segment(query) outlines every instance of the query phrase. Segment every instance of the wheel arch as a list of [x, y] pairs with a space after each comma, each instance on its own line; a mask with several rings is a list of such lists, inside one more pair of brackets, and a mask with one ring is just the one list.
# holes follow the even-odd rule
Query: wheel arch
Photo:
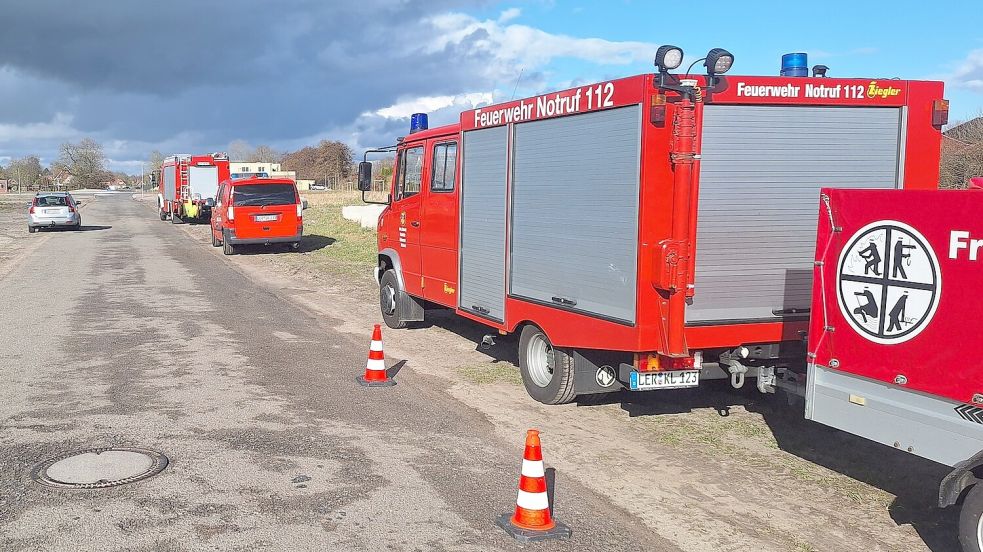
[[378, 266], [383, 267], [379, 274], [377, 279], [381, 281], [381, 273], [387, 269], [391, 269], [395, 272], [397, 280], [401, 289], [405, 290], [406, 288], [403, 276], [401, 264], [398, 252], [391, 248], [386, 248], [379, 252], [378, 257]]
[[944, 508], [956, 504], [965, 494], [968, 489], [983, 481], [983, 451], [980, 452], [968, 459], [956, 465], [952, 471], [945, 477], [940, 485], [939, 494], [939, 507]]

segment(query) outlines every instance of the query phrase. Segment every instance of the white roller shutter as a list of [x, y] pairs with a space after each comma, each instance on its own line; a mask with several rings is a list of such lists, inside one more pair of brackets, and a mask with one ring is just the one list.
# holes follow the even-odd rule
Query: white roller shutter
[[791, 314], [791, 309], [809, 309], [820, 187], [869, 188], [894, 188], [898, 184], [901, 110], [897, 108], [708, 105], [704, 114], [694, 303], [686, 310], [688, 323], [761, 320], [776, 320]]

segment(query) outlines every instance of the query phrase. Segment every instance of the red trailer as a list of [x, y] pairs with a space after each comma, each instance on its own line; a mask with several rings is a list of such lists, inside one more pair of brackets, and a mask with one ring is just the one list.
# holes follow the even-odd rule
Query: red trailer
[[977, 324], [983, 314], [978, 292], [983, 273], [983, 191], [904, 191], [824, 189], [821, 196], [811, 326], [809, 332], [809, 363], [806, 393], [806, 417], [954, 468], [940, 486], [939, 505], [944, 508], [961, 501], [960, 540], [964, 551], [980, 552], [983, 545], [983, 478], [983, 368], [973, 359], [983, 355], [983, 341]]
[[176, 155], [165, 158], [158, 179], [158, 204], [159, 218], [163, 221], [169, 218], [174, 224], [187, 220], [209, 220], [211, 208], [214, 204], [219, 183], [230, 179], [230, 169], [228, 156], [222, 152], [202, 155]]
[[[528, 393], [541, 403], [563, 403], [583, 394], [696, 386], [702, 378], [729, 378], [736, 387], [752, 376], [763, 393], [802, 375], [812, 286], [816, 198], [821, 187], [932, 189], [938, 184], [942, 124], [948, 113], [941, 82], [720, 75], [726, 63], [707, 63], [718, 73], [684, 80], [664, 70], [465, 111], [457, 124], [410, 133], [395, 146], [396, 164], [388, 205], [378, 223], [380, 303], [387, 325], [398, 328], [423, 319], [426, 306], [447, 307], [502, 334], [519, 333], [519, 364]], [[371, 163], [359, 166], [359, 186], [365, 192], [371, 183]]]

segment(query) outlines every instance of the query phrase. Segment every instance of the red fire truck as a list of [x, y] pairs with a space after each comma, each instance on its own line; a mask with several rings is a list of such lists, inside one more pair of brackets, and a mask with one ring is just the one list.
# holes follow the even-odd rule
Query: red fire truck
[[[772, 392], [787, 379], [801, 379], [810, 309], [815, 228], [815, 199], [822, 187], [931, 189], [937, 187], [942, 126], [948, 113], [941, 82], [796, 77], [724, 76], [733, 56], [717, 48], [708, 55], [706, 75], [686, 80], [671, 73], [674, 51], [657, 55], [658, 72], [604, 82], [465, 111], [457, 124], [412, 132], [395, 146], [396, 164], [389, 201], [378, 222], [378, 268], [381, 308], [387, 325], [398, 328], [423, 319], [426, 306], [447, 307], [502, 334], [518, 333], [520, 370], [528, 393], [539, 402], [566, 403], [581, 394], [697, 386], [701, 379], [729, 378], [736, 388], [752, 377], [761, 391]], [[359, 186], [365, 191], [371, 183], [371, 162], [359, 166]]]
[[175, 155], [166, 158], [162, 164], [160, 175], [157, 179], [159, 188], [158, 201], [159, 218], [162, 222], [169, 218], [175, 224], [187, 220], [203, 221], [209, 220], [211, 208], [215, 203], [215, 196], [219, 183], [230, 179], [230, 169], [228, 156], [224, 152], [200, 155]]
[[806, 417], [954, 468], [940, 485], [939, 507], [962, 503], [958, 535], [964, 552], [981, 552], [983, 546], [983, 461], [983, 368], [973, 360], [983, 352], [978, 323], [982, 310], [977, 291], [983, 274], [983, 191], [921, 191], [824, 189], [821, 194], [806, 386]]

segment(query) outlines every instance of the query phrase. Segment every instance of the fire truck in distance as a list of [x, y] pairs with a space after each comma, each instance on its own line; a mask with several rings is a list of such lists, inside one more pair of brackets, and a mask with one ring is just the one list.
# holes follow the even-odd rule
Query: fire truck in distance
[[[378, 224], [378, 274], [381, 308], [387, 325], [398, 328], [423, 319], [426, 305], [447, 307], [502, 334], [518, 333], [520, 369], [527, 392], [538, 401], [554, 404], [572, 401], [577, 395], [616, 391], [694, 387], [703, 379], [728, 378], [736, 388], [752, 380], [763, 393], [782, 385], [801, 386], [812, 285], [816, 201], [821, 187], [932, 189], [938, 183], [942, 119], [947, 113], [942, 82], [725, 75], [734, 57], [720, 49], [709, 52], [706, 75], [683, 80], [670, 72], [678, 50], [660, 51], [660, 71], [464, 111], [456, 124], [430, 129], [415, 127], [398, 145], [390, 198]], [[368, 189], [372, 164], [359, 166], [360, 187]]]
[[163, 162], [159, 173], [154, 175], [158, 188], [158, 208], [160, 221], [169, 219], [175, 224], [185, 221], [207, 221], [210, 217], [211, 209], [215, 204], [215, 199], [219, 184], [230, 178], [229, 158], [224, 152], [200, 155], [176, 155], [168, 157]]

